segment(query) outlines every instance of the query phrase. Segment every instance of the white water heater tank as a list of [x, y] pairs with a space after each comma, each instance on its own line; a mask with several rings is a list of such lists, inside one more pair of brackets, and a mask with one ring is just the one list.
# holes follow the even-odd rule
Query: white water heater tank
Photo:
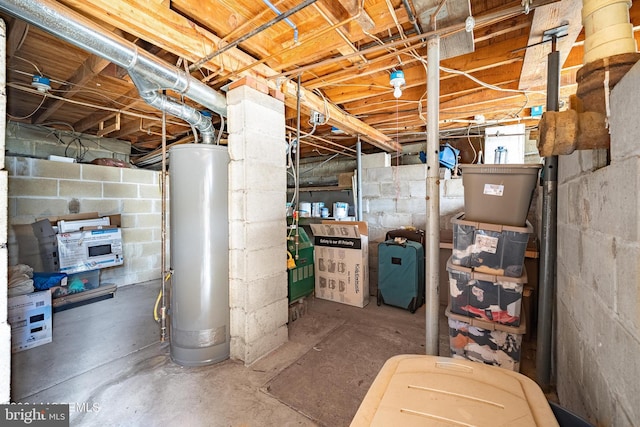
[[185, 144], [172, 147], [169, 152], [170, 196], [170, 259], [173, 272], [171, 283], [170, 326], [170, 354], [173, 361], [184, 366], [200, 366], [218, 362], [227, 359], [230, 353], [229, 311], [229, 234], [228, 211], [228, 171], [229, 155], [226, 147], [206, 144]]

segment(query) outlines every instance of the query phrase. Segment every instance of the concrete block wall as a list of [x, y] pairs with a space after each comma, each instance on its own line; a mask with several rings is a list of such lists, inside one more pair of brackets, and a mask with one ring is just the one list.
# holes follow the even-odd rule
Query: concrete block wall
[[[412, 165], [369, 168], [363, 169], [363, 219], [368, 223], [369, 233], [369, 251], [370, 291], [371, 295], [377, 295], [378, 267], [378, 244], [383, 241], [387, 232], [394, 229], [410, 226], [420, 229], [426, 229], [426, 164], [410, 164]], [[464, 206], [464, 195], [461, 178], [446, 180], [442, 179], [440, 183], [440, 226], [442, 230], [451, 229], [450, 219], [454, 214], [463, 210]]]
[[[124, 258], [124, 266], [101, 269], [101, 281], [124, 285], [161, 278], [161, 216], [162, 208], [159, 172], [137, 169], [132, 169], [74, 163], [64, 163], [24, 157], [6, 157], [5, 162], [9, 177], [8, 218], [9, 226], [33, 223], [38, 218], [81, 212], [97, 212], [102, 215], [121, 214]], [[9, 243], [9, 257], [14, 265], [18, 259], [18, 248], [14, 241]]]
[[230, 90], [227, 95], [230, 163], [229, 167], [230, 203], [229, 219], [230, 225], [230, 312], [231, 358], [240, 359], [249, 365], [270, 352], [288, 340], [288, 292], [286, 266], [286, 162], [284, 103], [249, 85], [243, 85]]
[[557, 390], [561, 404], [590, 420], [595, 426], [634, 426], [640, 418], [640, 408], [637, 404], [637, 397], [640, 393], [640, 311], [640, 160], [640, 129], [635, 125], [640, 109], [637, 99], [637, 88], [640, 84], [640, 68], [637, 64], [611, 92], [611, 162], [607, 167], [602, 151], [578, 151], [569, 156], [561, 156], [559, 166], [558, 209], [557, 304]]
[[6, 129], [6, 150], [10, 155], [27, 157], [46, 158], [51, 155], [75, 158], [82, 156], [81, 162], [87, 163], [97, 158], [114, 158], [128, 162], [131, 150], [130, 142], [109, 138], [99, 138], [94, 136], [74, 133], [66, 130], [57, 130], [39, 125], [30, 125], [14, 122], [8, 122]]
[[[320, 159], [314, 158], [307, 160], [301, 159], [299, 172], [300, 178], [299, 184], [301, 187], [316, 186], [329, 186], [338, 184], [338, 175], [341, 173], [353, 172], [357, 167], [357, 163], [355, 159], [350, 157], [336, 157], [323, 164], [321, 163], [327, 159]], [[287, 185], [292, 188], [294, 184], [293, 177], [287, 173]]]

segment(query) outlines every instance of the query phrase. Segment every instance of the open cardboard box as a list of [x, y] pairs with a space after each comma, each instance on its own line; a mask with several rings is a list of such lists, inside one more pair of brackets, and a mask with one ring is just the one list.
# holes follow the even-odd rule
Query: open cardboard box
[[[100, 216], [96, 211], [86, 213], [40, 218], [31, 225], [31, 234], [25, 226], [14, 227], [14, 230], [20, 230], [20, 233], [16, 233], [20, 249], [20, 262], [32, 266], [36, 271], [51, 272], [75, 273], [122, 265], [124, 261], [123, 256], [122, 238], [120, 226], [121, 222], [121, 214]], [[64, 233], [57, 233], [57, 223], [79, 221], [90, 224], [90, 220], [109, 217], [109, 225], [94, 225], [82, 226], [79, 231]]]
[[368, 228], [366, 222], [341, 221], [323, 221], [319, 224], [310, 224], [314, 237], [315, 293], [316, 297], [363, 308], [369, 301], [368, 243]]

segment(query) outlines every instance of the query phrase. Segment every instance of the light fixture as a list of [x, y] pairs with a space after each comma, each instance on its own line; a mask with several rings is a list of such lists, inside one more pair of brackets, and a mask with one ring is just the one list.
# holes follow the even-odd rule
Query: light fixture
[[31, 85], [37, 89], [39, 91], [44, 93], [49, 92], [47, 91], [51, 89], [50, 83], [50, 79], [46, 77], [39, 75], [33, 75], [32, 77], [32, 81]]
[[395, 98], [399, 98], [402, 94], [401, 86], [406, 84], [403, 71], [398, 70], [392, 72], [390, 76], [390, 84], [394, 89], [393, 94]]
[[475, 18], [474, 20], [473, 16], [468, 16], [465, 21], [465, 31], [469, 33], [471, 33], [473, 30], [475, 26]]

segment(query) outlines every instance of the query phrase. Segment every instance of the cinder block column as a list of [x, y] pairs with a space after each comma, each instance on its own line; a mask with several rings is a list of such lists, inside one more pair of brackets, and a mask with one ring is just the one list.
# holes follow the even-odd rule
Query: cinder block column
[[267, 86], [252, 79], [245, 78], [231, 85], [227, 96], [230, 164], [229, 168], [230, 284], [230, 311], [231, 357], [242, 360], [248, 365], [285, 343], [288, 338], [287, 322], [288, 314], [286, 261], [286, 161], [284, 98], [280, 92], [269, 92]]

